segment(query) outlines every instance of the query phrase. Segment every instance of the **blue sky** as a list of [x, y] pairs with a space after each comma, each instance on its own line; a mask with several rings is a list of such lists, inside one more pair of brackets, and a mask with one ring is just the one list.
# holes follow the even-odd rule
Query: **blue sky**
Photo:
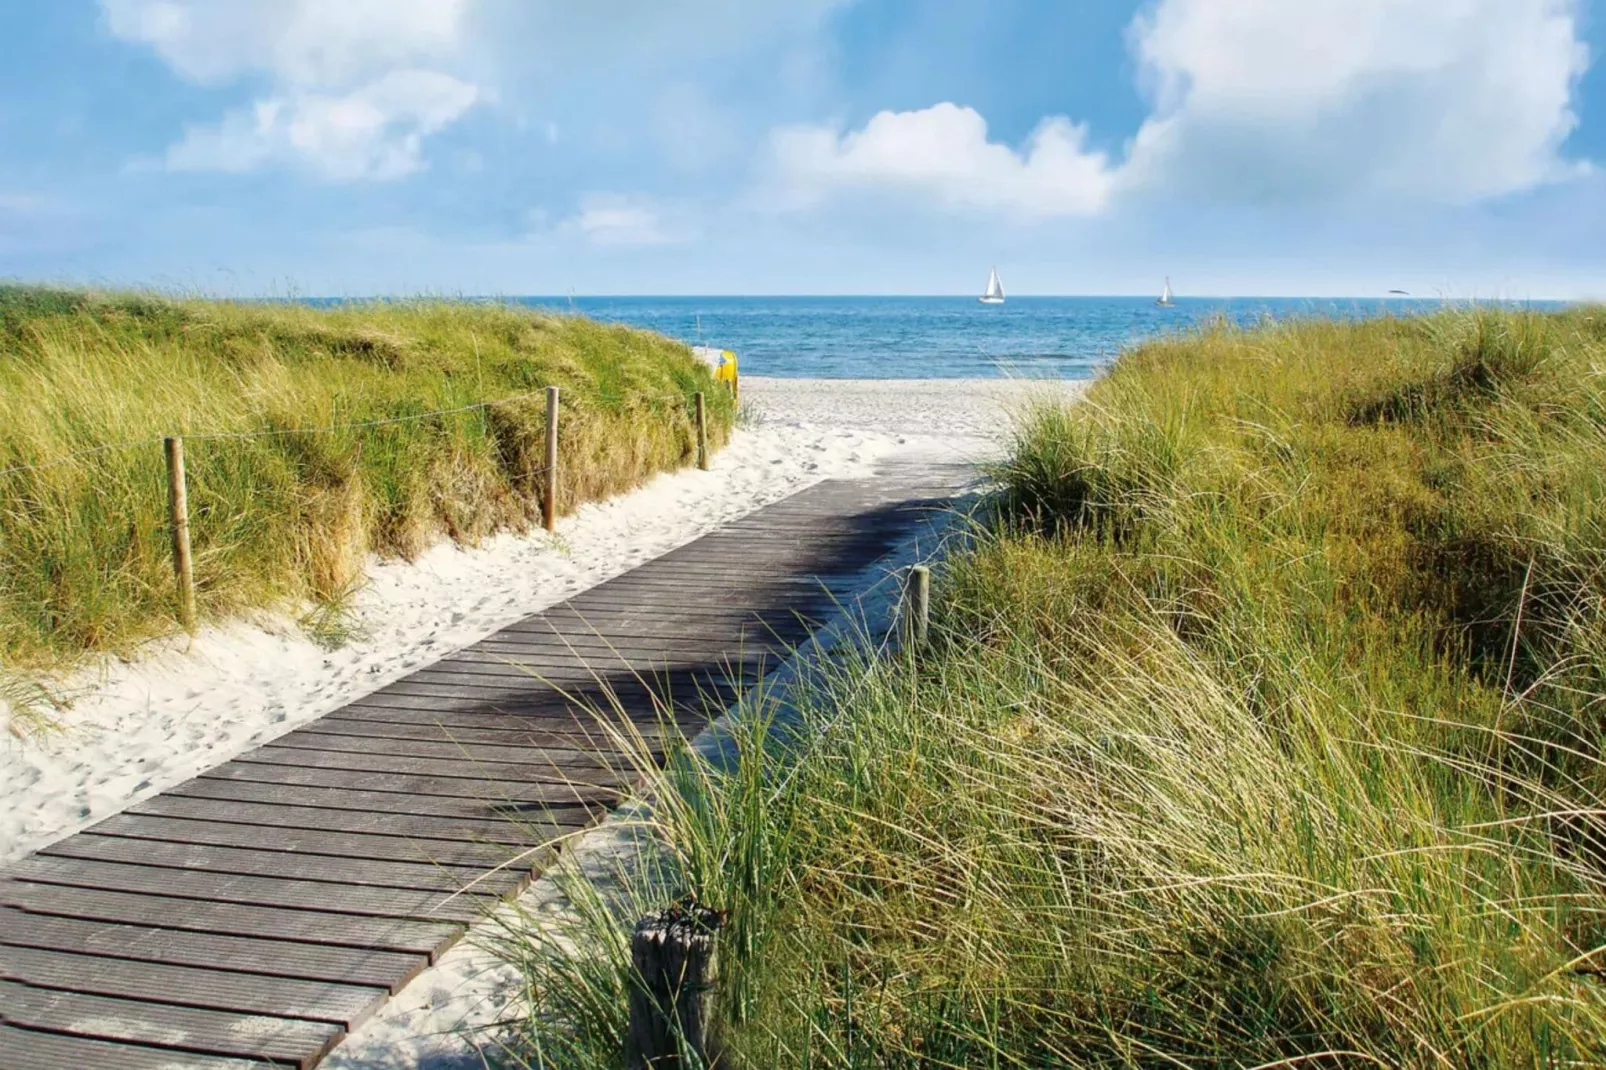
[[1014, 293], [1147, 293], [1169, 274], [1180, 294], [1369, 295], [1397, 287], [1428, 296], [1606, 297], [1606, 77], [1594, 60], [1606, 41], [1606, 17], [1595, 0], [960, 0], [341, 0], [9, 0], [0, 16], [0, 278], [176, 288], [221, 294], [973, 293], [996, 262]]

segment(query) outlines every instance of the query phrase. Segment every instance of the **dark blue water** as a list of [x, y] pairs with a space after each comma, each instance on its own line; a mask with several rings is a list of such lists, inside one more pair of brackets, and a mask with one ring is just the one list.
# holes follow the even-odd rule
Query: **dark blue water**
[[736, 351], [743, 374], [789, 377], [864, 378], [946, 378], [1008, 375], [1044, 378], [1086, 378], [1126, 347], [1167, 332], [1184, 331], [1220, 316], [1247, 326], [1264, 318], [1406, 316], [1445, 308], [1440, 300], [1294, 299], [1278, 298], [1178, 299], [1175, 308], [1158, 308], [1152, 298], [1088, 297], [1011, 297], [1004, 306], [984, 306], [971, 297], [576, 297], [515, 299], [521, 304], [579, 313], [598, 319], [639, 326], [695, 344], [707, 344]]

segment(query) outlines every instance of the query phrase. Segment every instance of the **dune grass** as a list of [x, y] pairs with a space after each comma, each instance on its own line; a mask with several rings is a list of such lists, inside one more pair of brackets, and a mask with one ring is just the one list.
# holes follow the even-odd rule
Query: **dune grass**
[[409, 559], [444, 536], [465, 543], [536, 521], [544, 479], [545, 387], [561, 387], [559, 511], [629, 489], [653, 474], [694, 460], [693, 393], [707, 392], [714, 445], [724, 444], [734, 416], [728, 395], [682, 345], [643, 332], [493, 304], [426, 300], [319, 307], [0, 287], [0, 663], [12, 670], [58, 670], [91, 653], [122, 653], [176, 628], [161, 435], [185, 435], [192, 531], [201, 616], [212, 621], [255, 609], [305, 611], [315, 632], [338, 639], [341, 607], [359, 582], [369, 553]]
[[[1552, 315], [1486, 310], [1403, 320], [1212, 329], [1127, 353], [1079, 406], [1025, 412], [989, 517], [941, 572], [934, 645], [922, 655], [848, 658], [801, 705], [809, 743], [777, 749], [760, 701], [750, 713], [734, 773], [679, 763], [657, 782], [656, 833], [672, 860], [612, 915], [625, 920], [687, 890], [732, 912], [718, 997], [726, 1065], [801, 1067], [1575, 1067], [1606, 1065], [1606, 688], [1606, 312], [1583, 309]], [[628, 965], [611, 915], [592, 908], [566, 929], [531, 926], [518, 949], [533, 990], [520, 1048], [530, 1066], [618, 1066]]]

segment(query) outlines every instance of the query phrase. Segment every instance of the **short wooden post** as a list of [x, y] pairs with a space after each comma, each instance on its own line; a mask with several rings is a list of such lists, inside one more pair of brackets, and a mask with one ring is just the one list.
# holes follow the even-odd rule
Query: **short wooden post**
[[705, 394], [700, 391], [695, 394], [695, 410], [697, 441], [698, 468], [705, 471], [710, 469], [710, 463], [707, 440]]
[[547, 390], [545, 464], [545, 477], [543, 503], [543, 525], [548, 532], [554, 531], [557, 517], [557, 491], [559, 475], [558, 462], [558, 436], [559, 390], [558, 386], [549, 386]]
[[634, 975], [630, 993], [626, 1061], [629, 1070], [700, 1070], [713, 1064], [707, 1033], [715, 972], [715, 936], [724, 919], [723, 913], [693, 904], [680, 904], [638, 921], [632, 936], [631, 947]]
[[917, 648], [926, 646], [929, 636], [930, 608], [930, 568], [924, 565], [915, 565], [910, 568], [906, 583], [904, 612], [905, 616], [905, 642]]
[[169, 488], [168, 503], [174, 565], [178, 591], [179, 619], [185, 630], [193, 634], [196, 628], [196, 605], [187, 504], [187, 490], [183, 446], [181, 437], [167, 437], [164, 441]]
[[735, 404], [739, 405], [740, 401], [740, 389], [739, 384], [740, 374], [738, 369], [732, 374], [731, 385], [732, 399]]

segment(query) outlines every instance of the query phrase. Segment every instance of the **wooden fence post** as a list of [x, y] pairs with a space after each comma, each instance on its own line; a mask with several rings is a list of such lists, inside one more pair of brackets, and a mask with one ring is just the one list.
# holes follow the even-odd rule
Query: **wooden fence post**
[[557, 489], [559, 476], [558, 463], [558, 434], [559, 390], [558, 386], [549, 386], [547, 392], [545, 464], [546, 468], [543, 503], [543, 525], [548, 532], [554, 531], [557, 515]]
[[632, 934], [631, 949], [634, 974], [630, 993], [626, 1060], [627, 1070], [699, 1070], [717, 1063], [717, 1053], [712, 1060], [707, 1032], [715, 970], [715, 935], [725, 919], [723, 913], [693, 904], [673, 906], [662, 912], [639, 920]]
[[710, 464], [707, 441], [705, 394], [700, 391], [695, 394], [695, 413], [696, 423], [698, 467], [703, 471], [709, 470]]
[[186, 631], [193, 634], [196, 628], [196, 606], [187, 504], [187, 491], [182, 438], [168, 436], [164, 441], [169, 489], [168, 503], [174, 565], [178, 591], [179, 620]]
[[926, 646], [929, 636], [930, 608], [930, 568], [924, 565], [915, 565], [910, 568], [906, 583], [904, 604], [905, 626], [905, 642], [917, 648]]

